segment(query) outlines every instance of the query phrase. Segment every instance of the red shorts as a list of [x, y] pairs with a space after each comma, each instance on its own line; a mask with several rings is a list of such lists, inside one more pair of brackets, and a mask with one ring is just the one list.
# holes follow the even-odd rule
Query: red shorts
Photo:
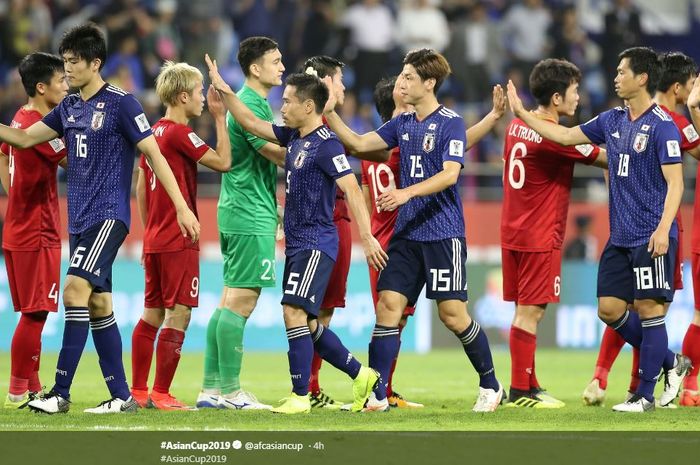
[[674, 289], [677, 290], [683, 289], [683, 260], [682, 237], [682, 230], [679, 229], [678, 238], [678, 243], [676, 259], [676, 268], [674, 271]]
[[12, 251], [4, 249], [5, 262], [13, 304], [15, 311], [27, 313], [39, 311], [56, 312], [58, 305], [60, 274], [61, 248], [43, 248], [35, 251]]
[[502, 249], [503, 299], [507, 301], [511, 301], [521, 305], [541, 305], [549, 303], [558, 303], [561, 286], [561, 249], [555, 249], [548, 252], [523, 252], [506, 249]]
[[194, 307], [198, 307], [199, 285], [199, 250], [186, 249], [176, 252], [154, 253], [144, 253], [145, 281], [145, 308], [172, 308], [176, 304]]
[[333, 308], [344, 308], [346, 303], [345, 300], [346, 296], [347, 282], [351, 260], [352, 248], [352, 239], [350, 221], [340, 218], [335, 223], [338, 234], [338, 254], [331, 274], [323, 301], [320, 308], [322, 309]]
[[691, 257], [692, 277], [693, 281], [694, 301], [695, 305], [695, 309], [700, 309], [700, 254], [694, 252]]
[[[370, 284], [375, 311], [376, 312], [378, 301], [378, 294], [376, 290], [379, 273], [375, 269], [370, 266], [369, 269], [369, 274]], [[414, 315], [415, 311], [415, 306], [408, 306], [404, 309], [403, 316], [410, 316]]]

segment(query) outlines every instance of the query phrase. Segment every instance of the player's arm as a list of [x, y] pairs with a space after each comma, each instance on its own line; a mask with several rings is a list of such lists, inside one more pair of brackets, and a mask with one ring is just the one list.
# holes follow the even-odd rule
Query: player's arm
[[345, 124], [337, 113], [332, 109], [328, 110], [328, 103], [324, 113], [328, 126], [333, 130], [342, 142], [351, 152], [355, 157], [363, 160], [383, 162], [388, 160], [390, 153], [386, 150], [390, 147], [375, 131], [360, 135], [356, 133]]
[[672, 164], [661, 164], [662, 172], [667, 184], [667, 189], [662, 216], [658, 226], [650, 238], [648, 249], [652, 254], [652, 259], [667, 253], [669, 244], [669, 234], [671, 227], [679, 209], [682, 197], [684, 185], [681, 162]]
[[371, 234], [370, 217], [363, 198], [363, 195], [354, 174], [350, 173], [342, 177], [336, 179], [337, 186], [345, 193], [347, 203], [353, 216], [357, 223], [365, 255], [370, 266], [377, 270], [381, 270], [385, 267], [388, 256], [379, 243]]
[[26, 129], [14, 128], [0, 124], [0, 139], [12, 146], [20, 148], [27, 148], [32, 147], [40, 143], [52, 140], [60, 135], [42, 121], [38, 121]]
[[9, 168], [9, 156], [0, 150], [0, 182], [5, 192], [5, 193], [9, 195], [10, 181], [11, 183]]
[[65, 170], [69, 169], [68, 168], [68, 157], [63, 157], [58, 163], [59, 166]]
[[209, 111], [214, 118], [217, 141], [216, 150], [210, 149], [200, 158], [199, 163], [213, 170], [220, 172], [226, 172], [230, 170], [232, 161], [231, 146], [226, 124], [226, 110], [219, 95], [213, 86], [209, 86], [207, 93], [207, 98]]
[[146, 178], [144, 170], [139, 166], [137, 174], [136, 192], [137, 206], [138, 210], [141, 221], [144, 228], [146, 227], [148, 214], [148, 210], [146, 198]]
[[362, 191], [365, 203], [367, 210], [371, 217], [373, 206], [371, 200], [370, 192], [368, 186], [363, 184], [362, 187]]
[[225, 106], [228, 110], [239, 123], [243, 129], [271, 142], [278, 142], [272, 128], [272, 124], [259, 118], [240, 100], [232, 89], [224, 80], [219, 73], [216, 61], [212, 61], [207, 54], [205, 60], [209, 69], [209, 74], [212, 86], [218, 91]]
[[569, 146], [588, 143], [592, 142], [584, 133], [579, 126], [571, 128], [551, 123], [537, 117], [532, 113], [526, 110], [517, 94], [517, 90], [510, 79], [507, 86], [507, 95], [510, 106], [513, 113], [532, 129], [545, 138], [565, 146]]
[[183, 236], [189, 236], [194, 243], [199, 239], [200, 231], [200, 225], [195, 215], [189, 208], [179, 188], [176, 180], [167, 162], [161, 152], [153, 135], [149, 135], [137, 143], [137, 148], [145, 155], [149, 165], [158, 179], [173, 203], [177, 213], [177, 220]]
[[392, 211], [404, 204], [414, 197], [421, 197], [440, 192], [456, 184], [462, 167], [459, 162], [451, 161], [448, 160], [443, 162], [443, 170], [431, 177], [421, 182], [402, 189], [397, 189], [383, 193], [378, 197], [377, 204], [382, 211]]
[[[697, 128], [700, 128], [700, 75], [695, 79], [693, 87], [689, 95], [688, 99], [687, 104], [693, 125]], [[696, 156], [691, 153], [691, 155]]]
[[274, 143], [268, 142], [262, 147], [258, 151], [259, 154], [271, 162], [280, 167], [284, 167], [286, 153], [286, 149]]
[[506, 102], [504, 91], [500, 85], [495, 85], [493, 88], [493, 105], [492, 109], [484, 118], [474, 125], [467, 129], [466, 134], [467, 145], [466, 146], [466, 150], [468, 150], [486, 136], [494, 127], [498, 120], [502, 117], [505, 112]]
[[596, 159], [592, 164], [592, 165], [600, 168], [607, 169], [608, 167], [608, 161], [606, 149], [600, 147], [600, 151], [597, 158]]

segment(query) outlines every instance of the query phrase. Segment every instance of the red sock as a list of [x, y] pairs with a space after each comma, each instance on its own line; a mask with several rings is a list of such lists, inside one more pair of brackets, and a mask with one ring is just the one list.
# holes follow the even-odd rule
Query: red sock
[[[536, 362], [536, 358], [534, 354], [533, 355], [533, 359], [531, 372], [530, 377], [530, 390], [536, 389], [540, 389], [541, 388], [538, 380], [537, 379], [535, 369]], [[534, 335], [535, 337], [535, 353], [536, 351], [536, 335]]]
[[154, 343], [158, 330], [158, 328], [149, 324], [141, 318], [134, 329], [132, 336], [132, 389], [144, 390], [148, 389], [147, 383], [153, 356], [154, 347]]
[[169, 328], [165, 328], [160, 331], [156, 349], [156, 372], [153, 390], [163, 394], [168, 393], [181, 356], [181, 349], [184, 341], [185, 335], [184, 331]]
[[640, 352], [638, 348], [633, 348], [633, 358], [631, 372], [631, 376], [629, 388], [629, 392], [635, 393], [639, 384], [640, 379], [639, 378], [639, 364]]
[[398, 360], [398, 355], [400, 351], [400, 347], [401, 341], [400, 339], [404, 326], [399, 326], [399, 351], [397, 351], [397, 356], [394, 358], [389, 374], [387, 389], [386, 395], [389, 397], [393, 395], [392, 383], [394, 372], [396, 368]]
[[514, 326], [511, 326], [510, 337], [510, 351], [512, 364], [511, 367], [511, 388], [524, 391], [530, 390], [530, 377], [532, 373], [536, 343], [536, 335], [530, 333]]
[[30, 376], [29, 381], [28, 387], [31, 392], [40, 392], [42, 389], [42, 385], [39, 376], [40, 367], [41, 347], [41, 343], [39, 346], [39, 355], [37, 355], [35, 364], [33, 368], [33, 371]]
[[319, 373], [321, 365], [323, 360], [315, 350], [312, 361], [311, 372], [309, 387], [309, 391], [314, 395], [318, 395], [320, 391], [319, 380]]
[[41, 335], [46, 319], [48, 312], [33, 312], [22, 314], [14, 333], [11, 345], [11, 376], [10, 380], [9, 393], [15, 395], [23, 395], [29, 388], [29, 381], [36, 365], [36, 361], [40, 355], [41, 345]]
[[595, 370], [593, 378], [599, 380], [600, 389], [607, 389], [608, 374], [614, 362], [625, 343], [624, 339], [614, 330], [610, 327], [606, 326], [601, 343]]
[[700, 369], [700, 326], [694, 324], [690, 324], [683, 341], [682, 349], [682, 353], [690, 358], [693, 366], [692, 370], [684, 380], [684, 389], [694, 391], [698, 391], [698, 372]]

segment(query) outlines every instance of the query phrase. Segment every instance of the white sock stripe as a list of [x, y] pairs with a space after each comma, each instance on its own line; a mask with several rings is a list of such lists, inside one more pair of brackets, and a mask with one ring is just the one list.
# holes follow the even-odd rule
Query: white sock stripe
[[294, 328], [291, 328], [286, 331], [287, 334], [305, 333], [309, 333], [310, 334], [308, 327], [298, 327]]
[[320, 251], [313, 250], [310, 257], [305, 270], [297, 295], [304, 297], [308, 294], [308, 290], [315, 274], [316, 269], [318, 263], [320, 259]]
[[101, 253], [114, 225], [115, 220], [106, 220], [99, 232], [96, 240], [93, 244], [82, 268], [87, 271], [92, 272], [95, 264]]
[[385, 337], [390, 336], [397, 335], [400, 333], [399, 332], [398, 328], [379, 329], [375, 328], [372, 334], [373, 337]]
[[313, 342], [317, 342], [319, 340], [325, 329], [323, 325], [319, 324], [318, 325], [317, 330], [314, 335], [312, 335]]
[[74, 321], [89, 322], [89, 316], [84, 316], [86, 317], [67, 317], [63, 320], [66, 321]]
[[112, 325], [116, 324], [116, 321], [113, 314], [110, 317], [105, 320], [95, 321], [90, 321], [90, 327], [94, 330], [99, 330], [104, 329]]
[[87, 309], [76, 309], [70, 310], [72, 309], [66, 309], [64, 314], [82, 315], [80, 314], [89, 315], [89, 310]]
[[647, 327], [656, 326], [660, 325], [665, 324], [665, 317], [658, 317], [656, 318], [648, 319], [641, 322], [642, 327]]
[[614, 330], [617, 330], [623, 326], [627, 321], [629, 317], [629, 310], [626, 310], [622, 319], [620, 322], [620, 323], [613, 327]]
[[296, 333], [290, 334], [289, 332], [287, 335], [287, 339], [290, 340], [302, 337], [309, 336], [310, 336], [310, 332], [307, 330], [306, 332]]
[[480, 327], [478, 323], [474, 322], [472, 328], [468, 334], [460, 339], [462, 341], [463, 345], [467, 345], [474, 341], [478, 334], [480, 329]]

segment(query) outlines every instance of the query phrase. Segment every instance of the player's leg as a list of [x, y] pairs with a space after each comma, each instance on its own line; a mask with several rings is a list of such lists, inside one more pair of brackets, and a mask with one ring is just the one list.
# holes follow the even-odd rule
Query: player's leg
[[700, 396], [698, 392], [698, 370], [700, 370], [700, 254], [693, 253], [691, 257], [691, 261], [695, 309], [692, 320], [689, 326], [683, 341], [682, 349], [682, 353], [690, 358], [693, 367], [691, 371], [684, 381], [683, 392], [681, 396], [680, 404], [684, 406], [700, 406]]
[[393, 378], [398, 362], [401, 343], [401, 335], [408, 322], [408, 318], [413, 315], [415, 311], [415, 306], [406, 307], [399, 323], [399, 351], [393, 361], [389, 373], [387, 385], [387, 396], [390, 407], [405, 408], [420, 408], [424, 407], [424, 404], [406, 399], [393, 388]]

